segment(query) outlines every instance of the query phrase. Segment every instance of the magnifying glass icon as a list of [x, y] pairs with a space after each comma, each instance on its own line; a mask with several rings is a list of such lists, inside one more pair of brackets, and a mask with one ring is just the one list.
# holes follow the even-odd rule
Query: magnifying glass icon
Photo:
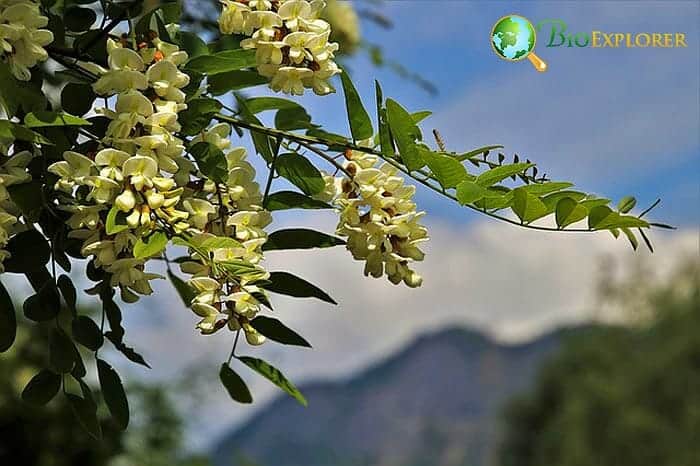
[[511, 14], [501, 18], [494, 24], [491, 34], [491, 41], [492, 47], [498, 56], [504, 60], [514, 62], [523, 60], [527, 58], [539, 73], [547, 70], [547, 63], [534, 53], [534, 49], [536, 44], [536, 32], [534, 27], [531, 22], [524, 17], [519, 15]]

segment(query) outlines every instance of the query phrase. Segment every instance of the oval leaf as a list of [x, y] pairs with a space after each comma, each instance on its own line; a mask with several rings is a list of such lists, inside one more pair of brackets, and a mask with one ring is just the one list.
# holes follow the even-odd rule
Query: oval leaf
[[75, 348], [71, 340], [63, 331], [55, 327], [51, 327], [49, 334], [49, 364], [52, 370], [58, 373], [68, 373], [73, 369], [75, 362], [74, 356], [75, 352]]
[[268, 237], [267, 242], [263, 244], [262, 249], [264, 251], [290, 249], [298, 249], [327, 248], [346, 244], [344, 240], [310, 229], [284, 229], [271, 233]]
[[305, 209], [331, 209], [332, 206], [324, 202], [312, 198], [300, 193], [293, 191], [281, 191], [269, 195], [266, 201], [265, 207], [268, 211], [285, 210], [296, 208]]
[[221, 367], [219, 375], [222, 383], [233, 400], [238, 402], [247, 404], [253, 401], [251, 393], [242, 378], [225, 363]]
[[87, 316], [78, 316], [72, 323], [72, 330], [73, 336], [78, 343], [93, 351], [96, 351], [103, 345], [104, 339], [103, 335], [96, 323], [92, 319]]
[[46, 369], [43, 369], [31, 379], [25, 387], [21, 395], [23, 400], [28, 403], [38, 406], [46, 405], [58, 392], [60, 388], [62, 379], [60, 375]]
[[371, 121], [369, 115], [364, 106], [359, 95], [346, 70], [344, 68], [340, 74], [345, 99], [348, 119], [352, 136], [355, 141], [371, 138], [374, 133]]
[[299, 346], [311, 348], [311, 346], [306, 340], [293, 330], [284, 325], [282, 322], [277, 319], [262, 316], [258, 316], [249, 323], [259, 332], [266, 337], [281, 344]]
[[145, 258], [157, 255], [164, 250], [168, 242], [168, 238], [165, 232], [159, 231], [155, 231], [145, 238], [141, 238], [134, 244], [133, 253], [135, 258]]
[[318, 287], [288, 272], [272, 272], [269, 279], [270, 283], [265, 286], [266, 289], [275, 293], [296, 297], [313, 297], [332, 304], [337, 304], [335, 300]]
[[308, 195], [312, 195], [320, 193], [325, 187], [325, 183], [318, 169], [307, 159], [301, 155], [296, 153], [286, 153], [277, 157], [275, 164], [275, 168], [280, 175], [288, 180]]
[[98, 376], [103, 397], [106, 404], [115, 422], [120, 430], [125, 430], [129, 422], [129, 410], [128, 401], [118, 374], [108, 363], [98, 358], [97, 361]]

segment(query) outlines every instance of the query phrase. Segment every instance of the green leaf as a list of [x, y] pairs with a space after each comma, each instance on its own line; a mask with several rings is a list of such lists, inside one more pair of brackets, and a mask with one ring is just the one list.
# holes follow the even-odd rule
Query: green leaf
[[462, 205], [471, 204], [478, 201], [487, 196], [488, 192], [487, 189], [471, 181], [466, 180], [457, 185], [456, 196], [459, 201]]
[[8, 186], [7, 190], [13, 202], [18, 206], [25, 217], [32, 222], [38, 222], [43, 206], [43, 201], [42, 182], [35, 180], [25, 183]]
[[302, 129], [316, 128], [317, 126], [311, 123], [311, 117], [304, 108], [300, 107], [299, 108], [285, 109], [278, 110], [275, 116], [275, 127], [280, 130], [287, 131]]
[[410, 115], [402, 106], [392, 99], [387, 99], [387, 118], [391, 133], [398, 148], [401, 159], [408, 169], [410, 171], [416, 170], [424, 166], [425, 162], [422, 160], [415, 141], [419, 138], [420, 132]]
[[38, 322], [50, 320], [57, 316], [60, 311], [60, 297], [54, 284], [51, 280], [47, 280], [40, 288], [36, 294], [27, 298], [23, 305], [24, 315], [29, 319]]
[[258, 316], [249, 323], [260, 333], [266, 337], [281, 344], [306, 347], [311, 348], [311, 345], [302, 337], [297, 333], [283, 324], [282, 322], [276, 319], [263, 316]]
[[180, 48], [186, 51], [190, 59], [203, 55], [209, 55], [209, 50], [207, 44], [196, 34], [186, 31], [180, 31], [178, 36]]
[[12, 255], [4, 260], [5, 271], [15, 273], [26, 273], [43, 267], [48, 263], [50, 256], [50, 247], [47, 241], [42, 234], [35, 230], [29, 230], [19, 233], [10, 239], [5, 248]]
[[0, 282], [0, 353], [7, 351], [11, 347], [15, 340], [16, 336], [17, 327], [15, 309], [12, 300], [2, 282]]
[[57, 285], [69, 309], [74, 313], [76, 312], [77, 293], [75, 287], [72, 282], [69, 276], [63, 274], [57, 278]]
[[619, 202], [617, 206], [617, 210], [622, 213], [627, 213], [632, 210], [635, 206], [637, 201], [633, 196], [627, 196], [622, 198]]
[[148, 236], [139, 238], [135, 244], [133, 250], [134, 257], [140, 259], [155, 256], [161, 253], [166, 247], [168, 242], [168, 238], [166, 233], [162, 231], [155, 231]]
[[355, 141], [367, 139], [372, 137], [374, 132], [370, 118], [353, 83], [345, 69], [340, 73], [345, 99], [346, 107], [348, 119], [352, 136]]
[[223, 363], [221, 367], [219, 375], [222, 383], [233, 400], [244, 404], [252, 403], [253, 399], [251, 394], [247, 386], [241, 377], [236, 372], [231, 369], [227, 363]]
[[0, 120], [0, 138], [4, 139], [26, 141], [39, 144], [52, 145], [51, 141], [40, 134], [29, 129], [17, 123], [6, 120]]
[[264, 377], [290, 395], [304, 406], [307, 406], [307, 401], [298, 389], [277, 369], [261, 359], [246, 356], [236, 357], [240, 361], [256, 372]]
[[212, 144], [207, 142], [198, 142], [188, 150], [195, 159], [199, 169], [203, 174], [216, 183], [225, 183], [228, 177], [228, 168], [226, 158], [224, 154], [219, 148]]
[[614, 216], [614, 212], [606, 205], [599, 205], [591, 209], [588, 216], [588, 224], [589, 228], [594, 229], [600, 229], [604, 228], [604, 224], [610, 222], [606, 222], [610, 216]]
[[568, 182], [545, 182], [541, 183], [535, 183], [523, 186], [521, 187], [531, 194], [539, 196], [547, 195], [554, 192], [569, 188], [573, 186], [573, 184]]
[[127, 398], [121, 381], [116, 371], [106, 362], [98, 358], [97, 361], [98, 376], [103, 397], [106, 404], [117, 426], [121, 430], [125, 430], [129, 422], [129, 407]]
[[267, 241], [262, 247], [262, 251], [292, 249], [301, 249], [324, 248], [332, 247], [346, 244], [344, 240], [310, 229], [284, 229], [273, 232], [269, 235]]
[[582, 201], [586, 196], [586, 194], [581, 192], [575, 191], [561, 191], [559, 192], [551, 193], [542, 198], [543, 203], [544, 203], [549, 211], [553, 211], [560, 200], [568, 197], [578, 202]]
[[460, 154], [454, 157], [461, 162], [472, 158], [476, 156], [488, 153], [491, 150], [497, 149], [501, 149], [504, 147], [501, 145], [491, 145], [475, 149], [466, 153]]
[[322, 290], [314, 285], [288, 272], [272, 272], [269, 279], [270, 283], [265, 286], [266, 289], [272, 292], [285, 295], [302, 298], [311, 297], [333, 304], [337, 304], [337, 302]]
[[432, 115], [432, 111], [419, 111], [411, 114], [411, 117], [413, 121], [416, 125], [418, 124], [425, 119]]
[[72, 333], [75, 340], [79, 343], [92, 351], [97, 351], [103, 345], [104, 339], [103, 335], [96, 323], [90, 318], [90, 317], [82, 315], [73, 320], [72, 325]]
[[[270, 138], [265, 134], [255, 131], [249, 131], [256, 151], [259, 153], [268, 164], [272, 161], [273, 157]], [[236, 96], [240, 117], [246, 122], [260, 126], [263, 126], [260, 121], [249, 108], [245, 100], [237, 94]]]
[[217, 236], [208, 238], [198, 245], [198, 247], [206, 252], [213, 251], [217, 249], [236, 248], [243, 248], [243, 245], [238, 241], [233, 238], [227, 237], [221, 237]]
[[186, 135], [191, 136], [197, 135], [209, 125], [215, 113], [219, 112], [223, 106], [217, 100], [209, 98], [198, 98], [187, 101], [187, 109], [179, 113], [178, 120], [182, 126], [181, 132]]
[[255, 50], [249, 50], [239, 49], [237, 50], [229, 50], [208, 55], [198, 56], [190, 59], [186, 64], [184, 69], [208, 75], [213, 75], [256, 66]]
[[37, 406], [43, 406], [53, 399], [60, 389], [62, 380], [61, 376], [46, 369], [42, 369], [29, 381], [23, 390], [21, 397], [27, 403]]
[[430, 151], [430, 150], [421, 148], [420, 151], [421, 156], [437, 179], [443, 188], [453, 188], [460, 184], [467, 176], [466, 168], [458, 161], [452, 157]]
[[29, 128], [56, 127], [57, 126], [91, 126], [90, 122], [86, 120], [66, 113], [62, 113], [46, 111], [37, 111], [28, 114], [25, 116], [24, 121], [25, 125]]
[[107, 215], [105, 228], [108, 235], [114, 235], [120, 232], [128, 229], [129, 227], [126, 221], [127, 213], [123, 212], [115, 205], [110, 210]]
[[300, 193], [293, 191], [279, 191], [268, 196], [265, 208], [269, 211], [286, 210], [295, 208], [306, 209], [330, 209], [334, 207], [324, 202], [312, 198]]
[[97, 417], [97, 407], [93, 400], [82, 398], [76, 395], [67, 392], [65, 395], [71, 410], [81, 426], [87, 433], [97, 440], [100, 440], [102, 436], [101, 427]]
[[573, 199], [569, 197], [560, 199], [556, 206], [555, 217], [558, 227], [563, 228], [566, 226], [584, 219], [588, 214], [588, 210]]
[[325, 187], [325, 183], [318, 169], [307, 159], [303, 156], [297, 153], [288, 153], [277, 156], [275, 167], [280, 176], [284, 177], [308, 195], [312, 195], [320, 193]]
[[304, 109], [300, 104], [288, 99], [277, 97], [258, 97], [246, 99], [245, 102], [246, 106], [252, 114], [257, 114], [265, 111], [274, 110], [281, 110]]
[[51, 327], [49, 334], [49, 365], [54, 372], [59, 373], [68, 373], [73, 369], [75, 362], [74, 355], [75, 353], [73, 344], [69, 337], [61, 330], [55, 327]]
[[491, 169], [480, 174], [476, 179], [476, 183], [484, 187], [489, 187], [497, 183], [514, 175], [520, 174], [535, 165], [531, 163], [516, 163], [514, 164], [504, 165]]
[[268, 79], [260, 75], [257, 71], [239, 70], [235, 70], [229, 72], [217, 74], [209, 77], [207, 81], [210, 93], [215, 96], [226, 94], [228, 92], [268, 83]]
[[381, 87], [378, 81], [375, 80], [376, 103], [377, 107], [378, 130], [379, 142], [382, 154], [392, 158], [395, 154], [392, 136], [391, 135], [387, 120], [387, 113], [383, 103], [383, 95]]
[[95, 11], [89, 8], [84, 8], [73, 6], [68, 8], [67, 8], [63, 17], [64, 24], [67, 30], [75, 32], [82, 32], [88, 30], [96, 20], [97, 18]]
[[523, 223], [529, 223], [547, 214], [548, 210], [542, 201], [537, 197], [520, 188], [516, 188], [513, 192], [514, 199], [512, 209]]
[[186, 307], [189, 307], [196, 294], [192, 288], [184, 281], [176, 275], [170, 270], [168, 270], [167, 274], [169, 278], [182, 300]]

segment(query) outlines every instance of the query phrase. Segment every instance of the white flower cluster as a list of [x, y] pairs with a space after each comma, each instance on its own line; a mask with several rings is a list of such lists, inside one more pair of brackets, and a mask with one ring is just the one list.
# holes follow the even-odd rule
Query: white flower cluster
[[[255, 282], [269, 278], [269, 274], [258, 265], [264, 257], [261, 249], [268, 237], [264, 229], [272, 220], [270, 213], [262, 209], [262, 195], [259, 184], [255, 180], [256, 173], [254, 168], [246, 159], [246, 150], [241, 147], [230, 149], [230, 126], [222, 123], [214, 126], [192, 140], [192, 144], [207, 142], [224, 151], [227, 162], [228, 176], [225, 184], [217, 185], [208, 179], [197, 192], [183, 202], [192, 227], [202, 232], [194, 237], [191, 260], [181, 263], [181, 271], [193, 276], [188, 283], [198, 292], [192, 303], [192, 310], [202, 318], [197, 326], [203, 334], [212, 334], [224, 326], [232, 330], [242, 329], [248, 342], [253, 345], [261, 344], [266, 340], [249, 323], [259, 311], [265, 291], [255, 286]], [[209, 232], [218, 232], [218, 237]]]
[[[137, 300], [139, 294], [150, 294], [152, 290], [149, 281], [161, 276], [144, 271], [145, 259], [134, 257], [133, 248], [138, 239], [145, 237], [155, 230], [158, 222], [166, 224], [174, 231], [183, 231], [188, 228], [187, 212], [177, 209], [192, 166], [183, 156], [184, 144], [172, 134], [178, 130], [177, 113], [185, 108], [185, 95], [180, 89], [189, 83], [189, 77], [178, 70], [177, 65], [185, 61], [188, 56], [173, 45], [164, 43], [156, 38], [149, 44], [144, 43], [137, 51], [126, 47], [126, 43], [109, 40], [107, 44], [109, 70], [95, 65], [84, 65], [101, 78], [92, 86], [97, 94], [105, 96], [116, 95], [115, 110], [96, 109], [111, 120], [101, 144], [103, 148], [95, 154], [84, 155], [69, 151], [64, 153], [64, 160], [50, 165], [49, 171], [59, 176], [55, 188], [73, 195], [75, 202], [62, 208], [73, 213], [66, 223], [71, 227], [70, 237], [83, 240], [82, 252], [86, 257], [93, 256], [95, 265], [111, 273], [111, 286], [120, 286], [124, 299]], [[105, 216], [109, 213], [124, 220], [118, 232], [107, 232]]]
[[221, 32], [227, 34], [240, 34], [251, 37], [241, 41], [241, 47], [248, 49], [255, 49], [258, 72], [263, 76], [271, 79], [270, 86], [274, 91], [297, 95], [303, 95], [305, 87], [313, 90], [317, 95], [325, 95], [336, 91], [328, 80], [341, 71], [334, 61], [334, 54], [338, 49], [338, 43], [328, 42], [331, 31], [329, 23], [319, 17], [326, 3], [321, 0], [221, 0], [223, 7], [219, 22]]
[[4, 156], [0, 156], [0, 273], [4, 272], [3, 261], [10, 256], [10, 253], [4, 249], [11, 235], [19, 231], [24, 226], [16, 221], [19, 214], [19, 209], [11, 199], [7, 189], [10, 185], [26, 183], [31, 180], [31, 176], [26, 172], [26, 167], [33, 157], [31, 153], [27, 151], [22, 151], [8, 158]]
[[416, 205], [412, 199], [415, 192], [415, 186], [404, 185], [404, 179], [397, 174], [397, 169], [386, 162], [377, 168], [378, 156], [356, 151], [347, 151], [344, 166], [352, 178], [335, 179], [325, 176], [327, 188], [318, 199], [325, 200], [332, 199], [340, 215], [337, 234], [347, 238], [347, 247], [355, 259], [365, 261], [364, 274], [377, 278], [385, 274], [392, 283], [397, 284], [403, 281], [408, 287], [419, 287], [422, 283], [422, 277], [409, 267], [410, 262], [423, 260], [424, 254], [419, 248], [419, 244], [428, 240], [427, 229], [418, 222], [425, 212], [416, 212]]
[[[101, 77], [93, 86], [96, 93], [106, 96], [117, 95], [114, 110], [97, 109], [111, 120], [101, 144], [102, 148], [93, 157], [66, 151], [63, 161], [52, 164], [48, 169], [60, 177], [55, 187], [72, 195], [76, 203], [64, 208], [73, 212], [67, 223], [72, 229], [69, 236], [83, 240], [82, 255], [94, 257], [94, 264], [111, 274], [111, 285], [120, 287], [126, 299], [138, 299], [137, 294], [152, 293], [149, 281], [160, 276], [144, 271], [147, 259], [134, 257], [134, 244], [157, 230], [185, 238], [192, 257], [180, 265], [184, 272], [193, 275], [189, 285], [198, 293], [192, 302], [192, 310], [203, 318], [197, 327], [204, 333], [212, 333], [225, 325], [234, 330], [242, 328], [251, 344], [260, 344], [265, 339], [250, 326], [249, 321], [259, 310], [258, 298], [265, 294], [251, 283], [267, 278], [266, 272], [257, 265], [262, 259], [261, 245], [268, 239], [263, 229], [271, 220], [269, 213], [262, 210], [262, 198], [253, 167], [245, 159], [245, 148], [234, 148], [225, 155], [228, 166], [228, 176], [225, 184], [217, 184], [203, 176], [192, 179], [197, 169], [184, 155], [184, 142], [174, 135], [180, 130], [177, 113], [186, 108], [183, 89], [189, 82], [189, 77], [177, 68], [187, 60], [186, 53], [156, 37], [134, 50], [128, 47], [128, 42], [108, 41], [108, 69], [88, 64], [83, 65]], [[202, 141], [210, 143], [223, 151], [230, 146], [228, 125], [217, 125], [191, 141], [192, 146]], [[117, 219], [118, 231], [107, 231], [111, 216]]]
[[0, 0], [0, 58], [8, 63], [12, 73], [18, 80], [28, 81], [31, 77], [30, 69], [40, 62], [44, 61], [49, 57], [44, 47], [53, 42], [53, 35], [51, 31], [42, 28], [48, 24], [48, 17], [41, 15], [39, 8], [39, 2], [28, 0]]

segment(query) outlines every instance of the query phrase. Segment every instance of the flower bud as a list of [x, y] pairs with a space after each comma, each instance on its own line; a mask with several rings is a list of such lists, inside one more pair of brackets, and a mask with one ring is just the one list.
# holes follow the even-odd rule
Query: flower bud
[[136, 203], [136, 199], [134, 194], [129, 188], [121, 194], [116, 198], [115, 203], [118, 208], [123, 212], [127, 212], [133, 209]]

